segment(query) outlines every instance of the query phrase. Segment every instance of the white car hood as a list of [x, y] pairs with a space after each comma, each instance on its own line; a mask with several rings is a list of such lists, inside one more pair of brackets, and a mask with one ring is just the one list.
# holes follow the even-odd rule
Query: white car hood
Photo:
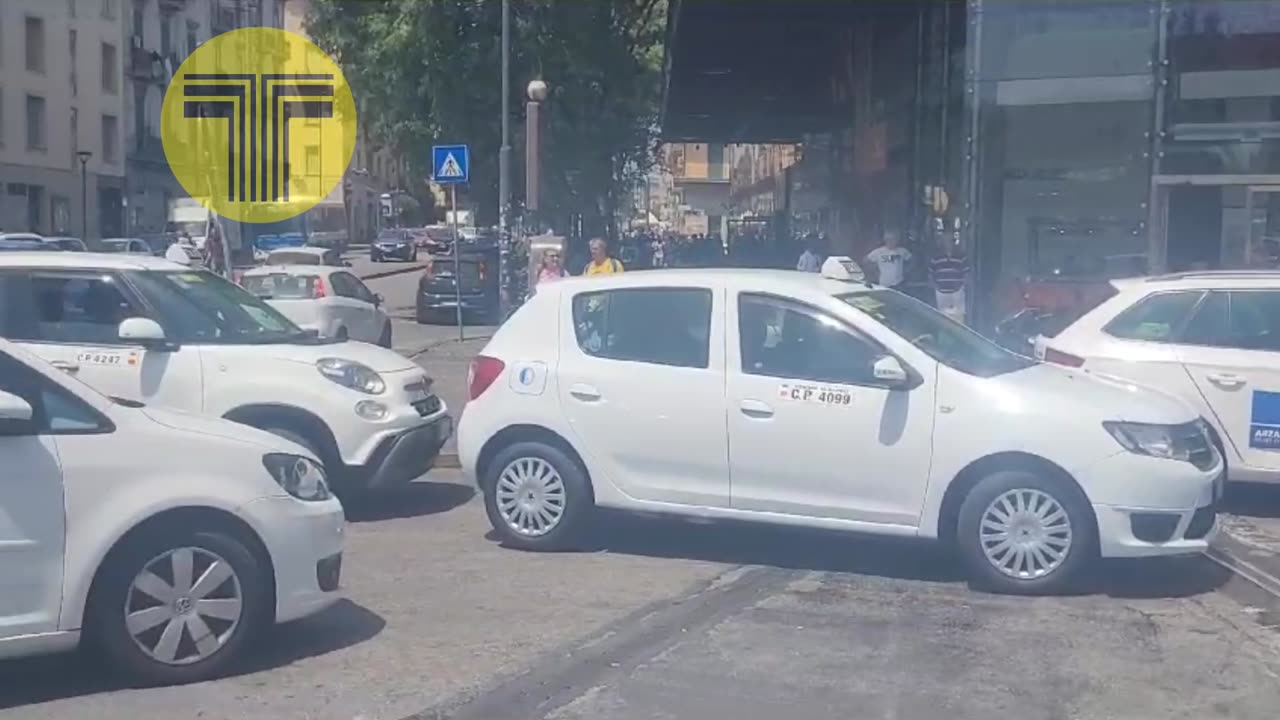
[[1099, 416], [1101, 420], [1110, 420], [1159, 424], [1177, 424], [1194, 420], [1198, 416], [1192, 407], [1177, 397], [1123, 380], [1047, 363], [1039, 363], [1024, 370], [993, 378], [1003, 390], [1010, 391], [1023, 402], [1063, 413], [1089, 413]]
[[311, 457], [312, 453], [290, 441], [255, 428], [215, 417], [191, 414], [175, 410], [151, 406], [147, 406], [138, 410], [153, 422], [171, 429], [182, 431], [244, 444], [265, 452], [286, 452]]
[[345, 342], [323, 342], [315, 345], [289, 344], [251, 346], [255, 352], [266, 354], [274, 358], [313, 365], [317, 361], [324, 358], [339, 358], [359, 363], [381, 373], [389, 373], [418, 369], [417, 365], [403, 356], [389, 349], [361, 342], [349, 341]]

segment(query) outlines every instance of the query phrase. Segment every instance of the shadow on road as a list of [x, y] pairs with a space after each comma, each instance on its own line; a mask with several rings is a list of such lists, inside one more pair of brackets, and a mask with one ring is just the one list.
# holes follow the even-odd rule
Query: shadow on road
[[1280, 486], [1268, 484], [1252, 483], [1229, 483], [1222, 504], [1222, 511], [1245, 517], [1270, 518], [1280, 518]]
[[344, 501], [347, 519], [353, 523], [372, 522], [391, 519], [419, 517], [446, 512], [468, 502], [476, 492], [470, 485], [424, 481], [416, 481], [404, 487], [354, 498]]
[[[250, 656], [227, 676], [234, 677], [275, 669], [303, 659], [323, 655], [362, 643], [378, 635], [386, 624], [381, 616], [349, 600], [343, 599], [330, 608], [314, 616], [272, 628], [267, 638], [260, 638]], [[0, 711], [27, 705], [121, 690], [129, 687], [111, 672], [95, 654], [83, 651], [62, 655], [0, 662]]]
[[[584, 550], [654, 557], [689, 559], [739, 565], [758, 565], [808, 571], [870, 575], [884, 578], [949, 583], [968, 583], [968, 572], [955, 552], [944, 545], [926, 541], [726, 521], [697, 521], [607, 512], [590, 535]], [[1109, 560], [1101, 562], [1073, 594], [1131, 598], [1170, 598], [1194, 596], [1215, 591], [1229, 580], [1231, 572], [1202, 556], [1136, 560]]]

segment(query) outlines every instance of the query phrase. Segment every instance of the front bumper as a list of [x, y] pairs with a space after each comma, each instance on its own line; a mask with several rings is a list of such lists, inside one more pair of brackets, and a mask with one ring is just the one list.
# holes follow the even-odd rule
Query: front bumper
[[288, 496], [260, 498], [243, 507], [242, 512], [261, 538], [271, 558], [275, 574], [276, 596], [276, 622], [285, 622], [307, 616], [323, 610], [339, 599], [340, 570], [345, 536], [345, 518], [341, 505], [336, 499], [320, 502], [304, 502]]
[[453, 420], [448, 414], [442, 414], [433, 421], [385, 438], [374, 451], [369, 461], [362, 469], [363, 487], [367, 489], [381, 489], [405, 484], [420, 476], [431, 468], [440, 450], [453, 431]]

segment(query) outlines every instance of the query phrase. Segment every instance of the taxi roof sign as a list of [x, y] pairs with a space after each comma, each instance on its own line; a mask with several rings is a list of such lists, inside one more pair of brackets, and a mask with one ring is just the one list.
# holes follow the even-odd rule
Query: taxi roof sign
[[831, 256], [822, 264], [820, 272], [823, 277], [836, 280], [852, 282], [865, 282], [865, 275], [862, 269], [850, 256]]

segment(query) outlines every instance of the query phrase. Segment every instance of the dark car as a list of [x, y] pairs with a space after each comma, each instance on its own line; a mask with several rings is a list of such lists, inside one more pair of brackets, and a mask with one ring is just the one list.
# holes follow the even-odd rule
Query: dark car
[[418, 247], [413, 237], [407, 230], [399, 229], [381, 230], [370, 249], [370, 259], [374, 262], [379, 262], [385, 259], [399, 259], [409, 261], [416, 261], [418, 257]]
[[420, 278], [416, 302], [416, 318], [419, 323], [440, 322], [446, 323], [455, 321], [460, 300], [464, 318], [476, 318], [485, 324], [495, 324], [499, 319], [499, 279], [497, 273], [498, 250], [495, 246], [462, 252], [456, 270], [453, 257], [437, 257]]

